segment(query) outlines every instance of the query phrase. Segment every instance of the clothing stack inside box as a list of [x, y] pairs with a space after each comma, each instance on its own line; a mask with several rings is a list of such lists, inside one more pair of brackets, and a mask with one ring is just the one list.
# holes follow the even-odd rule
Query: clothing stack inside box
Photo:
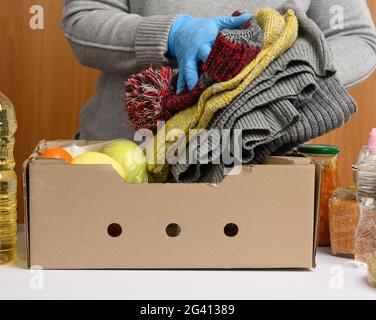
[[[356, 111], [356, 104], [336, 76], [336, 71], [330, 49], [322, 32], [312, 20], [292, 1], [288, 1], [278, 11], [268, 8], [260, 9], [252, 23], [258, 25], [264, 34], [262, 48], [238, 74], [226, 81], [215, 83], [204, 90], [196, 104], [173, 115], [155, 135], [147, 150], [153, 156], [149, 161], [148, 171], [159, 181], [166, 181], [171, 174], [179, 182], [202, 182], [217, 183], [223, 180], [232, 167], [237, 164], [260, 164], [268, 155], [283, 155], [300, 144], [338, 128], [345, 124]], [[177, 153], [175, 164], [157, 161], [168, 153], [170, 147], [175, 149], [183, 144], [184, 152]], [[224, 155], [225, 151], [231, 154], [231, 162]], [[225, 138], [224, 132], [230, 132], [230, 139]], [[189, 135], [191, 129], [197, 130], [195, 135]], [[248, 33], [253, 38], [256, 33]], [[239, 137], [235, 132], [242, 132]]]

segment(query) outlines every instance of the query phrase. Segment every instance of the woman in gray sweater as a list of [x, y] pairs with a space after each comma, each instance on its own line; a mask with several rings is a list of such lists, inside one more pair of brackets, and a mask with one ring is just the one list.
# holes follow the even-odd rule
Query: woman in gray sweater
[[[121, 137], [133, 139], [134, 131], [126, 119], [124, 112], [124, 82], [130, 74], [138, 72], [153, 63], [153, 66], [166, 65], [178, 66], [182, 70], [179, 85], [180, 89], [186, 85], [191, 89], [197, 80], [197, 61], [206, 59], [217, 32], [224, 28], [236, 28], [248, 15], [234, 20], [226, 15], [239, 9], [252, 13], [261, 7], [272, 7], [277, 8], [285, 1], [281, 0], [113, 0], [65, 0], [65, 5], [62, 26], [76, 56], [82, 64], [99, 69], [102, 73], [99, 79], [95, 96], [86, 104], [81, 112], [80, 131], [80, 139], [107, 140]], [[294, 0], [322, 30], [333, 52], [339, 78], [347, 87], [354, 86], [367, 78], [376, 67], [376, 37], [374, 25], [368, 8], [366, 0]], [[195, 19], [191, 17], [210, 19]]]

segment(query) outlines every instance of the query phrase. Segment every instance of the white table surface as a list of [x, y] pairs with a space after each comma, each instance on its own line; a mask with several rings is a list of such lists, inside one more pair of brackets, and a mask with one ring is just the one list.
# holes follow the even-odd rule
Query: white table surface
[[356, 266], [353, 260], [331, 256], [328, 248], [320, 248], [317, 257], [317, 268], [312, 270], [292, 271], [184, 271], [133, 271], [123, 270], [43, 271], [27, 269], [25, 261], [25, 250], [22, 226], [20, 226], [19, 259], [16, 265], [0, 267], [0, 300], [9, 299], [311, 299], [376, 299], [376, 288], [371, 287], [367, 281], [367, 271]]

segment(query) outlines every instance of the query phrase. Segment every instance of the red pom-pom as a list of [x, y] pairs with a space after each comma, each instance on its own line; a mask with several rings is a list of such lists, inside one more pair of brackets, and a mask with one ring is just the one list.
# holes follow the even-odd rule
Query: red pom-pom
[[125, 102], [129, 120], [136, 130], [141, 129], [149, 129], [155, 133], [157, 128], [157, 122], [167, 120], [170, 116], [169, 111], [164, 108], [164, 99], [174, 93], [174, 89], [172, 84], [173, 72], [170, 67], [164, 67], [160, 69], [155, 69], [151, 66], [146, 70], [132, 76], [125, 82]]

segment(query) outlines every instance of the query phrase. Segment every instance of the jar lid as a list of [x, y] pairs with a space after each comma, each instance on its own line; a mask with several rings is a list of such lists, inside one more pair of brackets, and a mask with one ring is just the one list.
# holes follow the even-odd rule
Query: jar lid
[[340, 147], [334, 145], [320, 144], [303, 144], [299, 146], [298, 147], [298, 151], [301, 153], [309, 154], [324, 155], [336, 155], [340, 153]]

